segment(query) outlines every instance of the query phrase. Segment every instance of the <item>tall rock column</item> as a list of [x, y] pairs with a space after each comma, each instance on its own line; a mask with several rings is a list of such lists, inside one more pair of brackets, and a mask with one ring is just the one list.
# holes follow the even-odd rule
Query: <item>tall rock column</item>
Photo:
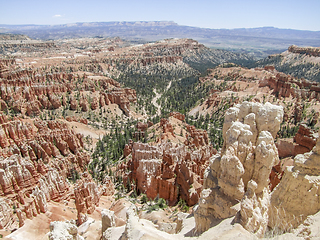
[[224, 144], [220, 154], [216, 155], [210, 159], [210, 166], [207, 170], [202, 192], [198, 207], [195, 211], [196, 229], [199, 233], [205, 231], [222, 219], [234, 216], [238, 213], [237, 217], [241, 224], [247, 229], [262, 236], [267, 226], [267, 214], [270, 196], [268, 188], [269, 179], [269, 175], [273, 166], [279, 162], [278, 152], [274, 143], [274, 139], [280, 127], [283, 117], [283, 111], [282, 107], [273, 105], [269, 103], [264, 104], [248, 102], [244, 102], [231, 108], [225, 113], [225, 121], [223, 129]]

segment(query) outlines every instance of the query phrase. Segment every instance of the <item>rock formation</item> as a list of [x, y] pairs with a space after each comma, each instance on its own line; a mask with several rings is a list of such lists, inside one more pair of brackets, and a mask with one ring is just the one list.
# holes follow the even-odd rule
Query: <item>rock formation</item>
[[300, 154], [311, 151], [316, 144], [317, 135], [316, 137], [316, 135], [311, 128], [307, 127], [305, 124], [301, 124], [297, 133], [294, 138], [294, 142], [298, 144], [300, 146], [295, 148], [295, 155]]
[[[203, 175], [208, 163], [209, 158], [216, 152], [210, 144], [208, 138], [207, 132], [203, 130], [198, 130], [193, 127], [186, 124], [187, 134], [187, 139], [185, 143], [176, 146], [170, 142], [164, 141], [154, 146], [138, 142], [131, 142], [125, 146], [125, 155], [129, 160], [127, 164], [119, 166], [118, 174], [124, 174], [125, 181], [134, 182], [138, 193], [145, 193], [147, 197], [153, 199], [158, 196], [167, 200], [169, 204], [174, 204], [178, 202], [178, 195], [190, 206], [197, 203], [203, 182]], [[162, 128], [162, 134], [169, 134], [174, 137], [173, 127], [168, 119], [161, 119], [159, 128]]]
[[[8, 217], [11, 213], [6, 213], [5, 206], [9, 204], [11, 212], [15, 208], [19, 209], [17, 216], [8, 222], [8, 218], [4, 218], [4, 222], [8, 223], [16, 221], [18, 217], [20, 226], [21, 226], [26, 218], [31, 218], [36, 215], [47, 211], [47, 202], [54, 201], [69, 200], [71, 195], [69, 183], [66, 180], [67, 177], [71, 178], [73, 170], [81, 173], [90, 160], [89, 156], [83, 148], [83, 144], [82, 135], [77, 134], [68, 128], [67, 125], [58, 121], [43, 121], [37, 118], [33, 121], [21, 119], [16, 117], [12, 120], [8, 120], [5, 115], [1, 115], [0, 134], [0, 201], [3, 197], [8, 200], [3, 206], [3, 211]], [[1, 224], [3, 228], [7, 224]]]
[[[1, 87], [0, 92], [1, 110], [11, 109], [16, 113], [28, 114], [28, 116], [39, 115], [43, 109], [51, 110], [60, 108], [62, 106], [66, 107], [68, 104], [70, 110], [76, 110], [78, 105], [84, 113], [90, 109], [95, 110], [108, 104], [118, 104], [125, 114], [129, 115], [129, 104], [136, 101], [136, 94], [135, 90], [127, 88], [120, 88], [120, 84], [114, 80], [106, 77], [101, 77], [97, 80], [89, 79], [85, 74], [81, 77], [78, 75], [68, 74], [64, 72], [48, 73], [36, 70], [29, 70], [17, 68], [16, 61], [11, 61], [0, 65], [0, 81]], [[92, 96], [82, 94], [78, 100], [75, 93], [81, 91], [90, 91]], [[98, 96], [93, 96], [95, 89], [99, 89]], [[89, 107], [89, 100], [91, 101]]]
[[12, 205], [10, 199], [8, 204], [8, 200], [0, 199], [0, 229], [6, 228], [5, 227], [13, 222], [13, 213], [11, 205]]
[[318, 138], [315, 146], [311, 152], [297, 155], [294, 159], [294, 165], [290, 167], [287, 167], [281, 181], [274, 190], [271, 196], [271, 207], [269, 211], [269, 227], [276, 228], [285, 231], [295, 228], [300, 224], [310, 215], [317, 213], [320, 209], [320, 200], [319, 198], [320, 194], [319, 190], [320, 188], [319, 184], [320, 180], [320, 169], [319, 165], [320, 157], [320, 140]]
[[170, 116], [174, 116], [172, 117], [179, 119], [181, 121], [185, 121], [185, 115], [182, 114], [178, 112], [172, 112], [171, 111]]
[[264, 79], [259, 82], [259, 87], [263, 87], [267, 86], [271, 88], [276, 96], [281, 97], [288, 97], [292, 96], [294, 98], [306, 100], [307, 99], [313, 99], [320, 100], [320, 88], [319, 83], [314, 82], [303, 79], [298, 79], [284, 73], [279, 72], [274, 75], [270, 77]]
[[96, 207], [97, 205], [98, 207], [100, 196], [101, 198], [101, 193], [90, 175], [86, 172], [85, 172], [77, 182], [74, 187], [74, 192], [76, 208], [78, 213], [78, 219], [77, 224], [80, 225], [87, 220], [87, 218], [86, 213], [90, 214], [94, 212]]
[[283, 111], [282, 107], [273, 105], [269, 103], [264, 104], [248, 102], [244, 102], [240, 105], [237, 105], [227, 110], [223, 127], [223, 132], [224, 144], [220, 154], [215, 156], [210, 159], [210, 166], [205, 176], [205, 180], [198, 207], [195, 211], [196, 229], [199, 233], [208, 229], [222, 219], [234, 216], [238, 212], [237, 216], [239, 221], [245, 228], [259, 236], [263, 236], [267, 226], [268, 220], [268, 210], [270, 199], [270, 194], [268, 185], [271, 168], [279, 163], [278, 153], [274, 141], [276, 135], [283, 117]]

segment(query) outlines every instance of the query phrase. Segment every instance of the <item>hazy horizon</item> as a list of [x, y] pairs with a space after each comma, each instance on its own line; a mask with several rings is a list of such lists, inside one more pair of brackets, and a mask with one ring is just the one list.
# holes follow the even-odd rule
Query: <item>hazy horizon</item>
[[[180, 26], [188, 26], [190, 25], [184, 25], [177, 23], [173, 21], [163, 20], [155, 21], [149, 20], [151, 21], [109, 21], [89, 22], [73, 22], [57, 24], [4, 24], [0, 23], [0, 25], [17, 26], [58, 26], [75, 24], [86, 23], [108, 23], [117, 22], [121, 23], [121, 22], [125, 23], [144, 22], [171, 22]], [[271, 28], [287, 30], [309, 31], [313, 31], [316, 32], [320, 31], [320, 30], [308, 30], [304, 29], [284, 28], [280, 28], [272, 26], [261, 26], [259, 27], [248, 27], [228, 28], [214, 28], [204, 27], [200, 27], [198, 28], [211, 29], [216, 29], [221, 30], [225, 29], [227, 30], [246, 29]], [[189, 26], [191, 27], [197, 27], [199, 26]]]
[[288, 29], [320, 31], [320, 15], [317, 13], [320, 8], [320, 1], [316, 0], [306, 0], [302, 1], [294, 0], [273, 0], [267, 1], [245, 0], [241, 1], [235, 0], [224, 1], [208, 0], [200, 0], [196, 2], [188, 0], [164, 0], [158, 1], [135, 0], [131, 1], [127, 0], [112, 1], [92, 0], [93, 1], [59, 0], [49, 2], [37, 0], [13, 0], [11, 1], [3, 1], [0, 5], [0, 24], [11, 25], [56, 25], [89, 22], [112, 22], [163, 21], [172, 21], [180, 25], [214, 29], [227, 29], [248, 28], [271, 27], [283, 29]]

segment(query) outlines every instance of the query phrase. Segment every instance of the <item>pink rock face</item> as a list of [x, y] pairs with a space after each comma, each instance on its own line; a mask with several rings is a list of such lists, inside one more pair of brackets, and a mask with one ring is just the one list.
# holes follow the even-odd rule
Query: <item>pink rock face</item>
[[187, 128], [187, 130], [189, 134], [188, 136], [189, 136], [185, 144], [188, 145], [192, 145], [196, 147], [205, 146], [209, 144], [209, 138], [207, 132], [204, 130], [197, 129], [193, 126], [192, 125], [188, 125]]
[[293, 156], [295, 156], [295, 152], [296, 146], [297, 144], [294, 143], [292, 139], [278, 139], [276, 143], [277, 148], [278, 150], [279, 158], [283, 158]]
[[301, 124], [298, 131], [294, 137], [293, 142], [292, 139], [279, 139], [276, 144], [278, 149], [279, 157], [282, 158], [289, 157], [293, 157], [299, 154], [303, 154], [307, 152], [311, 151], [316, 144], [316, 136], [311, 128], [307, 127], [305, 124]]

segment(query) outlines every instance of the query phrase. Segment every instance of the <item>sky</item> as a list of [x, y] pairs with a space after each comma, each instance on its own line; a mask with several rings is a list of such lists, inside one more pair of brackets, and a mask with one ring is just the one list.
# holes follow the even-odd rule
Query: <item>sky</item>
[[197, 0], [197, 1], [185, 0], [86, 0], [0, 0], [0, 24], [35, 24], [54, 25], [79, 22], [99, 22], [122, 21], [173, 21], [181, 25], [218, 29], [225, 28], [231, 29], [236, 28], [272, 27], [305, 30], [320, 31], [320, 0], [218, 0]]

